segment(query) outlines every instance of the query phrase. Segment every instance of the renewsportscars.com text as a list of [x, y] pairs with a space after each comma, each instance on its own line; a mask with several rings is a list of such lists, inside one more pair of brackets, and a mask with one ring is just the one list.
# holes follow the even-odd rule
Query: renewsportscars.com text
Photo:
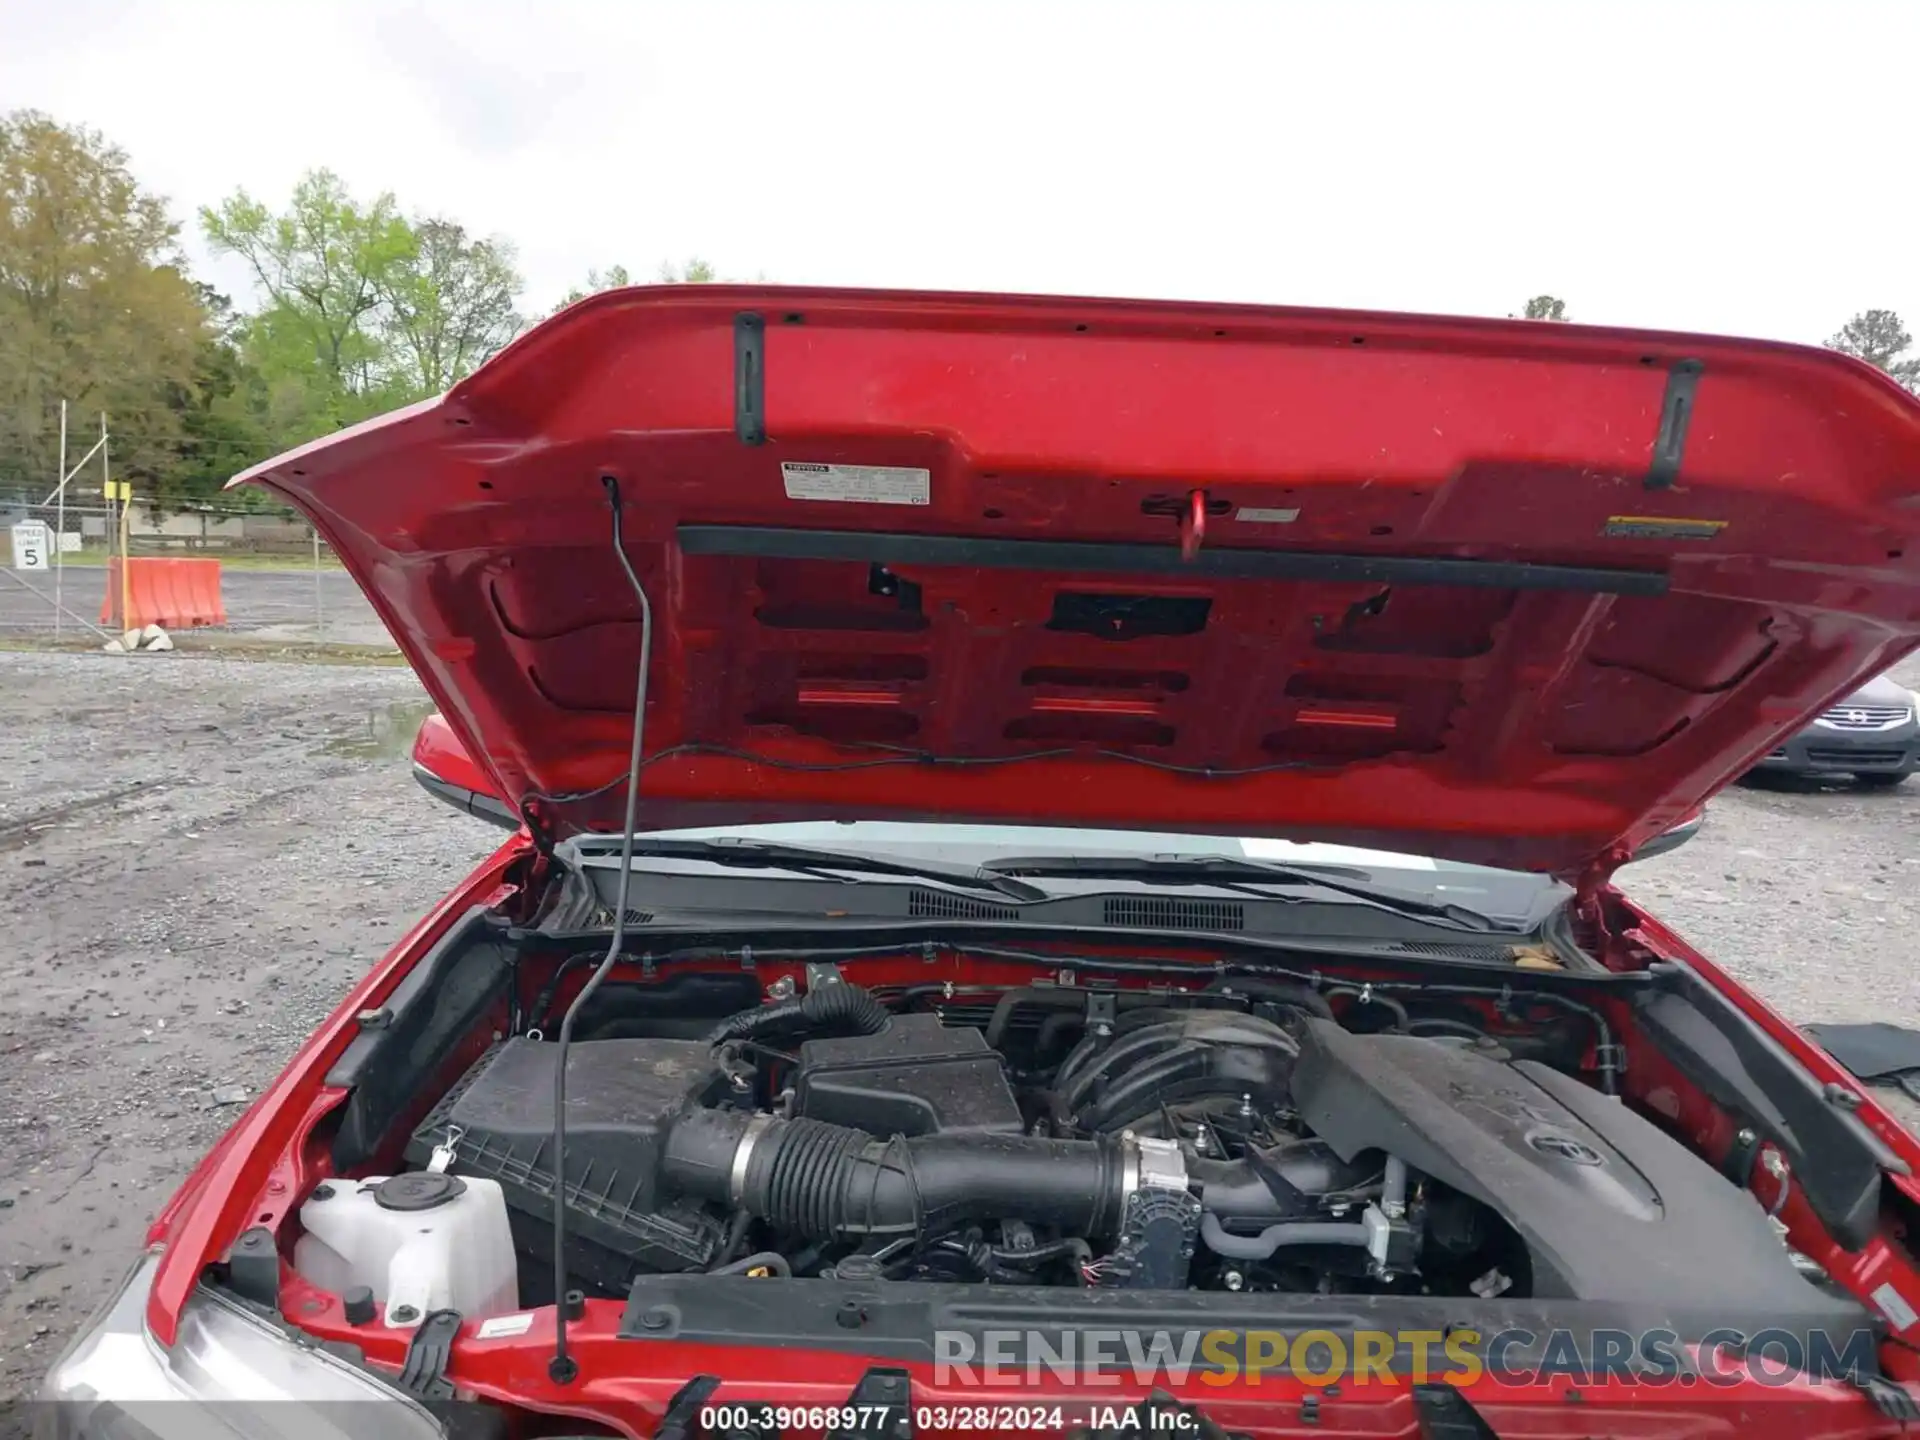
[[1519, 1386], [1561, 1379], [1589, 1385], [1611, 1379], [1642, 1384], [1787, 1386], [1809, 1382], [1850, 1381], [1877, 1374], [1875, 1337], [1869, 1330], [1806, 1336], [1784, 1330], [1716, 1331], [1684, 1343], [1675, 1331], [1561, 1330], [1542, 1333], [1517, 1328], [1486, 1333], [1456, 1327], [1449, 1330], [1155, 1330], [1132, 1329], [937, 1331], [935, 1337], [934, 1383], [944, 1386], [991, 1387], [1052, 1382], [1085, 1387], [1199, 1383], [1205, 1385], [1257, 1384], [1265, 1373], [1308, 1384], [1441, 1383], [1461, 1388], [1483, 1380]]

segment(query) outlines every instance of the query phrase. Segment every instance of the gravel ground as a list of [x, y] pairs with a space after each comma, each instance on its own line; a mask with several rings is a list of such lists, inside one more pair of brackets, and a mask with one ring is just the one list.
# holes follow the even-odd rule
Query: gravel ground
[[8, 937], [0, 980], [0, 1397], [27, 1390], [133, 1257], [148, 1218], [362, 971], [498, 842], [498, 831], [448, 810], [413, 783], [404, 755], [427, 702], [409, 670], [169, 656], [51, 655], [0, 653], [0, 928]]
[[[0, 922], [9, 938], [0, 975], [0, 1397], [28, 1390], [132, 1257], [149, 1216], [359, 973], [491, 847], [498, 833], [431, 800], [411, 780], [403, 757], [426, 701], [406, 670], [258, 662], [200, 656], [0, 655]], [[1920, 1024], [1920, 780], [1899, 791], [1736, 789], [1715, 801], [1700, 836], [1677, 852], [1629, 869], [1622, 881], [1677, 928], [1796, 1020], [1885, 1019]], [[1920, 685], [1920, 663], [1899, 676]]]

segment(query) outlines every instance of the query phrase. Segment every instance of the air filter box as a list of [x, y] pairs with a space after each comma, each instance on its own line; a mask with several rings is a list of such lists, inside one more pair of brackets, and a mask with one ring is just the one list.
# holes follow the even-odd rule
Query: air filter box
[[[674, 1272], [707, 1267], [714, 1258], [722, 1236], [722, 1224], [694, 1202], [658, 1194], [659, 1160], [667, 1129], [686, 1109], [716, 1099], [724, 1087], [706, 1042], [663, 1039], [608, 1039], [569, 1045], [566, 1154], [569, 1268], [610, 1289], [624, 1288], [638, 1271]], [[550, 1254], [554, 1179], [552, 1157], [554, 1070], [558, 1044], [513, 1036], [488, 1051], [417, 1128], [406, 1149], [407, 1160], [424, 1166], [437, 1145], [449, 1144], [456, 1155], [450, 1172], [499, 1180], [512, 1216], [517, 1248], [524, 1253]]]

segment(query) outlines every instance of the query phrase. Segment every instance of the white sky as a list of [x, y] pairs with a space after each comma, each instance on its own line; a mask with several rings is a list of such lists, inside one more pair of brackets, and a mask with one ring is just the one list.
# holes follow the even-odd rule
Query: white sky
[[[789, 4], [316, 0], [0, 0], [0, 107], [30, 106], [105, 130], [184, 220], [240, 185], [275, 203], [305, 168], [330, 165], [360, 194], [391, 188], [409, 211], [440, 213], [518, 244], [530, 311], [542, 311], [591, 267], [623, 263], [638, 274], [699, 254], [731, 276], [801, 283], [1109, 294], [1505, 315], [1542, 290], [1565, 297], [1576, 320], [1821, 341], [1860, 308], [1890, 306], [1920, 328], [1920, 0], [1447, 3], [972, 3]], [[191, 223], [189, 249], [208, 278], [244, 293], [244, 273], [209, 263]]]

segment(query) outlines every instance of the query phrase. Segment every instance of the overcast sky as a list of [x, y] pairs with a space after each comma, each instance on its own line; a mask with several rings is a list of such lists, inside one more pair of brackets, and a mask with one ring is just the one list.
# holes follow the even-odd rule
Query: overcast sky
[[175, 209], [202, 272], [244, 293], [245, 273], [207, 262], [193, 214], [239, 186], [278, 203], [304, 169], [329, 165], [363, 196], [391, 189], [409, 211], [443, 214], [517, 244], [532, 311], [543, 310], [593, 267], [621, 263], [640, 274], [698, 254], [732, 277], [806, 283], [1153, 296], [1485, 314], [1513, 313], [1535, 292], [1563, 295], [1577, 320], [1820, 341], [1860, 308], [1890, 306], [1920, 330], [1920, 0], [1447, 3], [935, 3], [559, 3], [219, 0], [0, 0], [0, 107], [29, 106], [104, 130]]

